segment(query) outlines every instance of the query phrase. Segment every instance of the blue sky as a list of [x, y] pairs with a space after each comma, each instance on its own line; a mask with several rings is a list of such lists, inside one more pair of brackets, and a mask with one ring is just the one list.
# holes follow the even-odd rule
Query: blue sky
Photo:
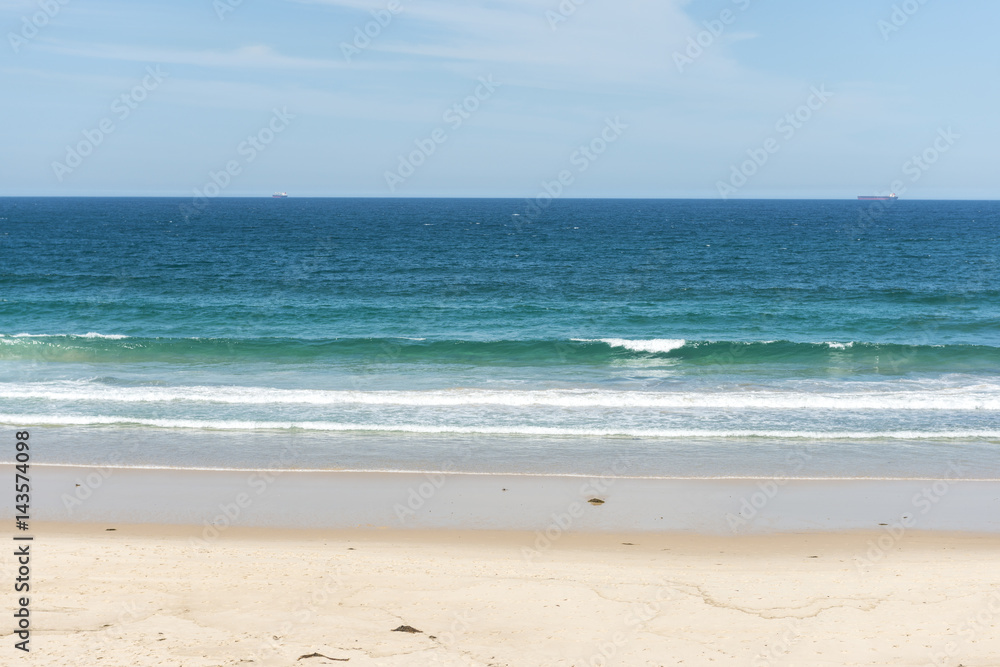
[[277, 189], [295, 196], [467, 196], [532, 197], [547, 190], [569, 197], [843, 197], [900, 189], [906, 198], [996, 198], [1000, 193], [997, 175], [1000, 51], [994, 46], [1000, 3], [983, 0], [846, 0], [825, 3], [784, 0], [472, 0], [464, 3], [435, 0], [195, 0], [112, 2], [96, 0], [0, 0], [2, 113], [5, 120], [0, 153], [0, 195], [178, 195], [268, 196]]

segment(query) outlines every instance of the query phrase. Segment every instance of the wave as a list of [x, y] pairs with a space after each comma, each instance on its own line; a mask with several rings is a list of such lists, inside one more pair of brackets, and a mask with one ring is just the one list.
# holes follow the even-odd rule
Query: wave
[[738, 439], [823, 440], [934, 440], [979, 439], [1000, 440], [1000, 430], [978, 430], [929, 432], [925, 431], [816, 431], [675, 429], [606, 429], [518, 426], [493, 427], [407, 424], [369, 424], [320, 421], [284, 421], [152, 419], [99, 415], [60, 416], [48, 415], [0, 415], [0, 424], [40, 427], [51, 426], [142, 426], [170, 429], [195, 429], [224, 431], [291, 430], [331, 432], [358, 432], [483, 435], [663, 438]]
[[635, 352], [658, 353], [666, 353], [684, 346], [688, 341], [681, 339], [667, 339], [635, 340], [616, 338], [609, 338], [605, 339], [570, 339], [575, 342], [599, 342], [604, 343], [613, 348], [620, 347]]
[[971, 387], [955, 387], [938, 390], [917, 389], [913, 390], [843, 392], [771, 391], [656, 392], [592, 390], [507, 390], [461, 389], [402, 391], [291, 389], [244, 386], [121, 387], [89, 382], [52, 382], [48, 383], [0, 383], [0, 400], [36, 399], [52, 401], [95, 401], [115, 403], [200, 403], [238, 405], [385, 406], [434, 407], [476, 406], [635, 409], [682, 409], [689, 408], [803, 410], [850, 410], [857, 411], [894, 410], [1000, 411], [1000, 386], [979, 384]]
[[[56, 338], [79, 339], [96, 339], [119, 340], [129, 338], [129, 336], [116, 334], [103, 334], [95, 332], [90, 332], [83, 334], [40, 334], [20, 333], [9, 336], [11, 338]], [[5, 334], [0, 334], [0, 338], [6, 338]]]
[[550, 339], [478, 341], [408, 337], [311, 339], [289, 338], [134, 337], [106, 334], [53, 335], [31, 334], [0, 337], [0, 360], [87, 362], [248, 363], [424, 363], [488, 365], [606, 365], [638, 360], [660, 359], [692, 366], [723, 368], [758, 364], [842, 368], [897, 373], [913, 370], [1000, 371], [1000, 347], [965, 344], [904, 344], [855, 341], [810, 343], [781, 340], [751, 341], [722, 341], [655, 338]]

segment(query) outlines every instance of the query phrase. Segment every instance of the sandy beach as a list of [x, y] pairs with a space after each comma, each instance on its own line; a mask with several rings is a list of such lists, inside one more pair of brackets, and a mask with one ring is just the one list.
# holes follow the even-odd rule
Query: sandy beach
[[[546, 665], [966, 665], [1000, 665], [1000, 533], [997, 524], [998, 483], [984, 480], [699, 480], [406, 473], [209, 471], [37, 466], [31, 530], [31, 653], [14, 652], [15, 634], [3, 639], [22, 665], [236, 665]], [[4, 580], [15, 581], [18, 566], [12, 548], [3, 556]]]
[[[717, 537], [672, 533], [566, 534], [546, 548], [537, 548], [537, 533], [480, 531], [231, 529], [203, 548], [192, 546], [193, 527], [104, 524], [38, 524], [32, 548], [34, 581], [32, 653], [15, 657], [18, 665], [173, 665], [191, 667], [226, 665], [577, 665], [994, 665], [1000, 663], [1000, 536], [911, 532], [872, 558], [884, 533], [866, 532]], [[13, 558], [3, 559], [8, 579], [13, 575]], [[8, 633], [5, 652], [16, 639]]]

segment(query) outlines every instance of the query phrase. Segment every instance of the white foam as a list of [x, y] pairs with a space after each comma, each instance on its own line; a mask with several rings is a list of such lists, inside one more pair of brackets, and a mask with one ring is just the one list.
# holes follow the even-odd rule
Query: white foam
[[112, 334], [103, 334], [95, 332], [88, 332], [88, 333], [79, 335], [78, 337], [83, 338], [96, 338], [114, 340], [126, 339], [130, 337], [126, 335]]
[[1000, 430], [938, 431], [800, 431], [754, 430], [666, 429], [596, 429], [522, 426], [492, 427], [410, 424], [371, 424], [334, 422], [167, 419], [151, 419], [101, 415], [0, 415], [0, 423], [21, 426], [74, 426], [111, 425], [232, 431], [277, 430], [296, 430], [334, 432], [362, 432], [531, 436], [626, 437], [651, 438], [701, 438], [720, 439], [745, 438], [832, 440], [862, 440], [885, 439], [914, 440], [977, 439], [1000, 439]]
[[705, 391], [656, 392], [591, 390], [506, 390], [460, 389], [404, 391], [317, 390], [238, 386], [119, 387], [92, 382], [49, 382], [28, 384], [0, 383], [0, 399], [36, 399], [54, 401], [98, 401], [106, 403], [163, 403], [170, 402], [237, 405], [392, 406], [423, 407], [493, 406], [518, 408], [543, 407], [570, 409], [744, 409], [866, 411], [935, 410], [962, 411], [1000, 411], [1000, 386], [981, 383], [971, 387], [953, 387], [942, 389], [902, 389], [875, 391], [828, 392], [795, 390], [741, 391]]
[[615, 338], [606, 338], [604, 339], [571, 339], [578, 342], [601, 342], [613, 347], [620, 347], [637, 352], [660, 353], [665, 353], [684, 346], [687, 340], [679, 339], [659, 339], [639, 340]]
[[[180, 472], [194, 471], [205, 472], [282, 472], [312, 474], [351, 474], [408, 475], [448, 475], [454, 477], [517, 477], [550, 479], [571, 478], [594, 479], [596, 474], [565, 472], [502, 472], [444, 469], [391, 468], [277, 468], [214, 466], [174, 466], [162, 464], [109, 464], [103, 462], [94, 464], [80, 463], [31, 463], [35, 468], [71, 468], [86, 471], [94, 469], [175, 471]], [[822, 481], [826, 482], [845, 481], [853, 482], [864, 481], [939, 481], [941, 477], [863, 476], [793, 476], [781, 475], [765, 476], [743, 475], [614, 475], [618, 479], [705, 481], [778, 481], [799, 482]], [[962, 477], [948, 480], [953, 483], [967, 483], [1000, 482], [1000, 478], [976, 477]], [[16, 461], [0, 461], [0, 465], [15, 466]]]
[[96, 339], [102, 339], [117, 340], [129, 338], [129, 336], [116, 334], [103, 334], [95, 332], [89, 332], [84, 334], [37, 334], [23, 333], [15, 334], [11, 337], [18, 338], [49, 338], [54, 337], [73, 338]]

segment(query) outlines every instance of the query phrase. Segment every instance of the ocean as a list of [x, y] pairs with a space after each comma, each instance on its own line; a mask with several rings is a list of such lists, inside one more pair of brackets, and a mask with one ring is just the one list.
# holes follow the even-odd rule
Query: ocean
[[0, 422], [9, 431], [31, 429], [33, 463], [240, 469], [406, 470], [687, 477], [1000, 477], [1000, 202], [902, 201], [891, 204], [851, 201], [559, 200], [540, 212], [515, 199], [216, 199], [196, 208], [183, 198], [1, 198], [0, 203]]

